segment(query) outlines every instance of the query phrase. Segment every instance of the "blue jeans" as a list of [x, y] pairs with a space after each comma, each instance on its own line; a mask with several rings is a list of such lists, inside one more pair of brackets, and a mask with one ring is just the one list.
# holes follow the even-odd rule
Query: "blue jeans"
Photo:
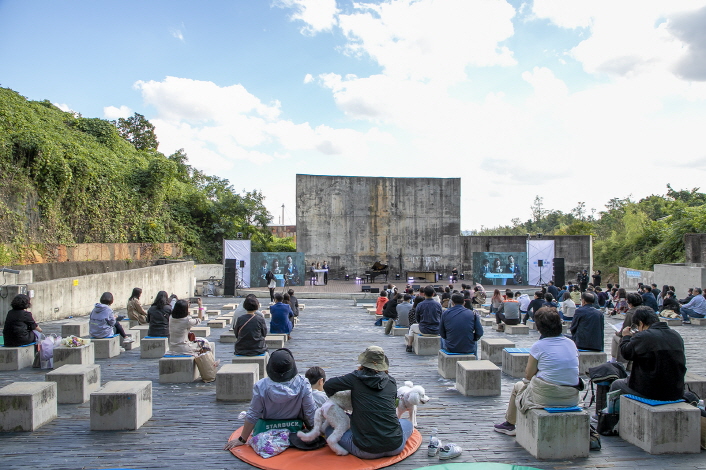
[[[339, 445], [349, 452], [350, 454], [362, 459], [375, 459], [383, 457], [394, 456], [400, 454], [404, 448], [408, 439], [414, 430], [412, 423], [408, 420], [404, 419], [400, 419], [399, 421], [402, 428], [403, 436], [403, 443], [395, 450], [379, 453], [372, 453], [361, 450], [353, 443], [352, 433], [350, 429], [344, 433], [339, 442]], [[328, 426], [325, 431], [326, 438], [334, 431], [332, 427]]]
[[[471, 351], [460, 353], [454, 353], [457, 354], [470, 354], [477, 355], [477, 342], [473, 345], [475, 346], [473, 350]], [[441, 349], [443, 349], [448, 352], [446, 341], [444, 338], [440, 338], [441, 345]]]
[[680, 311], [682, 315], [683, 320], [685, 321], [689, 321], [689, 317], [700, 318], [704, 318], [706, 315], [697, 313], [692, 309], [688, 308], [681, 307]]

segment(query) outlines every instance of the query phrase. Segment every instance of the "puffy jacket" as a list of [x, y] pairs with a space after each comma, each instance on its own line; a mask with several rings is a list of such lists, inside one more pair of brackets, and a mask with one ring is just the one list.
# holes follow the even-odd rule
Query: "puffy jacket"
[[113, 327], [116, 323], [116, 319], [110, 306], [100, 303], [96, 303], [94, 308], [90, 314], [89, 325], [89, 335], [93, 338], [104, 338], [114, 335]]
[[171, 315], [172, 309], [172, 305], [165, 305], [160, 308], [156, 306], [152, 305], [147, 312], [147, 320], [149, 324], [148, 332], [148, 336], [155, 337], [169, 337], [169, 318]]
[[372, 453], [380, 453], [389, 451], [399, 448], [402, 444], [403, 437], [402, 430], [397, 417], [395, 404], [397, 392], [396, 380], [386, 373], [363, 369], [338, 377], [332, 378], [324, 383], [324, 390], [329, 397], [338, 391], [351, 390], [353, 413], [351, 417], [351, 430], [354, 444], [361, 450]]
[[314, 423], [314, 415], [317, 409], [309, 382], [301, 375], [297, 374], [288, 382], [276, 382], [267, 377], [260, 380], [253, 386], [253, 396], [245, 420], [253, 424], [259, 419], [275, 420], [284, 419], [303, 419], [310, 428]]

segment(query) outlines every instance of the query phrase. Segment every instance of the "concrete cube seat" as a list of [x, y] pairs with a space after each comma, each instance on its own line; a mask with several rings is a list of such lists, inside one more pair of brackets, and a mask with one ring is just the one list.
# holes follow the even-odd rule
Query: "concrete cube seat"
[[200, 379], [201, 376], [192, 356], [166, 356], [159, 359], [159, 383], [190, 383]]
[[130, 328], [131, 331], [127, 331], [125, 332], [134, 335], [136, 335], [135, 331], [139, 335], [141, 339], [148, 335], [149, 325], [140, 325]]
[[96, 431], [137, 430], [152, 417], [152, 381], [112, 381], [107, 383], [101, 388], [90, 394], [90, 429]]
[[0, 371], [19, 370], [32, 366], [34, 360], [35, 348], [34, 344], [20, 347], [0, 347]]
[[520, 324], [518, 325], [507, 325], [506, 323], [504, 330], [506, 334], [511, 335], [528, 335], [529, 333], [529, 327], [525, 325]]
[[700, 453], [701, 420], [700, 410], [684, 402], [680, 403], [652, 406], [621, 395], [620, 400], [620, 410], [619, 433], [621, 438], [651, 454]]
[[502, 372], [512, 377], [519, 378], [525, 377], [525, 372], [529, 357], [529, 353], [509, 353], [507, 349], [503, 349], [502, 356]]
[[232, 316], [221, 316], [216, 318], [217, 321], [221, 321], [225, 322], [225, 325], [228, 326], [232, 324], [233, 320]]
[[259, 380], [259, 368], [258, 364], [252, 363], [242, 363], [238, 364], [224, 364], [218, 371], [216, 375], [216, 400], [221, 401], [248, 401], [252, 399], [252, 392], [254, 384]]
[[[660, 317], [660, 321], [665, 323], [669, 326], [681, 326], [682, 324], [682, 319], [680, 318], [668, 318]], [[693, 325], [693, 320], [692, 323]]]
[[0, 432], [12, 432], [33, 431], [57, 417], [57, 384], [53, 382], [14, 382], [0, 389]]
[[216, 317], [220, 315], [221, 314], [221, 310], [213, 309], [208, 309], [210, 310], [206, 310], [205, 312], [207, 315]]
[[207, 324], [209, 328], [225, 328], [226, 326], [226, 322], [227, 321], [218, 319], [208, 320]]
[[141, 339], [141, 349], [140, 354], [141, 358], [160, 358], [165, 355], [169, 347], [168, 342], [168, 338], [164, 337], [145, 337]]
[[236, 341], [235, 332], [233, 331], [228, 331], [220, 335], [219, 340], [220, 342], [225, 343], [235, 343]]
[[588, 369], [605, 363], [607, 362], [607, 353], [603, 352], [583, 351], [579, 351], [579, 374], [586, 375], [588, 374]]
[[136, 349], [140, 347], [141, 343], [141, 338], [139, 333], [128, 331], [125, 333], [132, 337], [133, 341], [125, 343], [122, 337], [120, 340], [121, 346], [127, 351]]
[[466, 396], [496, 396], [501, 394], [501, 370], [489, 360], [472, 360], [470, 361], [460, 361], [456, 363], [456, 389], [462, 394]]
[[91, 338], [91, 342], [94, 346], [95, 358], [102, 359], [106, 359], [120, 355], [120, 335], [113, 335], [112, 337], [106, 338]]
[[81, 364], [86, 365], [95, 363], [95, 353], [94, 344], [92, 343], [79, 347], [58, 346], [53, 349], [53, 365], [55, 369], [67, 364]]
[[234, 310], [236, 309], [238, 304], [232, 303], [230, 303], [222, 306], [222, 310]]
[[491, 339], [481, 338], [481, 359], [489, 360], [497, 365], [502, 365], [503, 349], [506, 348], [515, 348], [515, 343], [507, 339]]
[[706, 318], [696, 318], [690, 317], [691, 324], [695, 326], [706, 326]]
[[684, 378], [685, 386], [685, 390], [690, 390], [695, 393], [700, 397], [706, 397], [706, 377], [701, 376], [691, 372], [687, 371]]
[[528, 320], [526, 326], [531, 330], [537, 330], [536, 324], [537, 323], [531, 320]]
[[518, 412], [516, 427], [516, 441], [534, 457], [538, 459], [568, 459], [588, 457], [590, 445], [589, 426], [589, 415], [586, 411], [550, 413], [543, 409], [532, 409], [525, 413]]
[[400, 326], [396, 326], [392, 328], [392, 336], [404, 336], [408, 334], [409, 328], [407, 327]]
[[95, 364], [81, 365], [83, 364], [67, 364], [49, 372], [45, 376], [46, 381], [56, 382], [57, 386], [57, 399], [58, 403], [80, 404], [90, 400], [90, 393], [100, 388], [101, 382], [101, 370], [99, 365]]
[[62, 324], [61, 329], [61, 333], [62, 337], [73, 336], [81, 337], [88, 336], [89, 332], [89, 326], [87, 322], [70, 322]]
[[274, 350], [279, 349], [284, 347], [285, 342], [283, 338], [279, 337], [274, 337], [267, 336], [265, 339], [266, 345], [268, 349]]
[[438, 372], [443, 378], [450, 379], [456, 378], [456, 363], [460, 361], [470, 361], [478, 359], [475, 354], [453, 354], [441, 349], [438, 352]]
[[257, 356], [243, 356], [235, 355], [232, 360], [232, 364], [258, 364], [258, 373], [260, 378], [267, 377], [266, 370], [266, 365], [269, 359], [269, 353], [265, 352], [264, 354]]
[[495, 325], [496, 321], [495, 318], [481, 318], [480, 321], [481, 321], [481, 325], [485, 327], [491, 326], [491, 327]]
[[210, 327], [206, 326], [198, 326], [196, 327], [192, 327], [190, 331], [196, 336], [199, 337], [207, 338], [211, 334]]
[[267, 335], [267, 338], [280, 338], [286, 343], [288, 340], [288, 335], [286, 334], [277, 334], [271, 333]]
[[440, 336], [427, 336], [416, 334], [415, 333], [413, 343], [413, 350], [416, 355], [437, 355], [440, 349]]

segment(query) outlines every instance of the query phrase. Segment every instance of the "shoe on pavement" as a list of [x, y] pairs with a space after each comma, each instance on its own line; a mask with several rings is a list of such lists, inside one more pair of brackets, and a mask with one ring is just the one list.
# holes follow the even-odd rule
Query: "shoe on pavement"
[[515, 436], [516, 434], [515, 425], [513, 425], [507, 422], [502, 422], [504, 423], [494, 425], [494, 430], [497, 432], [506, 434], [511, 436]]
[[682, 321], [682, 324], [691, 324], [691, 321], [687, 321], [689, 320], [685, 321]]
[[413, 352], [413, 346], [409, 345], [406, 348], [406, 352]]
[[446, 460], [458, 457], [462, 454], [462, 448], [454, 443], [443, 446], [439, 452], [439, 460]]
[[430, 457], [434, 457], [439, 454], [440, 449], [442, 445], [441, 441], [437, 438], [436, 437], [432, 437], [429, 445], [428, 446], [428, 456]]

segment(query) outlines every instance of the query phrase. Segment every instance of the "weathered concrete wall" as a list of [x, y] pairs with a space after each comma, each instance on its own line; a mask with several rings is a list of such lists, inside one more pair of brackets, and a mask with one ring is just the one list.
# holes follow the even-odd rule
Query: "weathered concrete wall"
[[655, 282], [655, 272], [651, 271], [634, 269], [622, 267], [619, 267], [619, 283], [621, 287], [626, 289], [628, 292], [635, 291], [640, 283], [644, 285], [650, 285]]
[[677, 298], [684, 298], [689, 288], [698, 287], [706, 287], [706, 267], [682, 264], [656, 264], [654, 267], [654, 281], [660, 289], [665, 285], [675, 286]]
[[[50, 263], [43, 263], [13, 266], [13, 269], [17, 269], [23, 271], [31, 271], [33, 276], [30, 282], [40, 282], [64, 278], [129, 270], [153, 266], [157, 263], [152, 260], [129, 261], [123, 260], [115, 261], [93, 261]], [[29, 283], [26, 281], [18, 281], [18, 283]]]
[[[186, 261], [130, 270], [65, 278], [27, 284], [27, 290], [34, 292], [31, 310], [36, 321], [40, 322], [65, 318], [69, 316], [80, 316], [89, 314], [103, 292], [110, 291], [114, 296], [113, 310], [124, 309], [134, 286], [144, 289], [141, 299], [143, 304], [151, 304], [157, 293], [161, 290], [176, 294], [179, 298], [193, 296], [194, 286], [194, 266], [192, 261]], [[5, 299], [0, 298], [0, 323], [4, 323], [4, 318], [9, 310], [12, 296], [8, 295]]]
[[391, 275], [399, 272], [403, 277], [407, 270], [423, 270], [447, 272], [457, 265], [460, 251], [460, 178], [400, 178], [297, 175], [297, 251], [306, 253], [307, 263], [328, 260], [334, 275], [347, 273], [351, 275], [360, 274], [378, 261], [389, 265]]
[[183, 258], [183, 251], [180, 245], [175, 243], [86, 243], [68, 246], [64, 245], [43, 245], [43, 250], [38, 252], [39, 248], [10, 245], [10, 249], [14, 252], [21, 253], [21, 263], [26, 264], [61, 262], [74, 261], [102, 261], [125, 260], [153, 260], [164, 257], [173, 258]]
[[224, 271], [224, 266], [221, 264], [195, 264], [194, 267], [194, 276], [196, 280], [208, 280], [212, 277], [215, 279], [223, 279]]
[[696, 233], [694, 234], [684, 234], [685, 256], [686, 264], [706, 264], [706, 234], [702, 233]]
[[[565, 278], [567, 282], [575, 280], [579, 271], [586, 269], [592, 272], [593, 264], [592, 237], [587, 235], [580, 235], [576, 236], [544, 236], [542, 240], [555, 240], [555, 258], [565, 258]], [[527, 236], [462, 236], [461, 240], [462, 250], [462, 266], [458, 269], [467, 272], [474, 272], [472, 256], [473, 252], [488, 252], [492, 251], [507, 252], [527, 252]]]

